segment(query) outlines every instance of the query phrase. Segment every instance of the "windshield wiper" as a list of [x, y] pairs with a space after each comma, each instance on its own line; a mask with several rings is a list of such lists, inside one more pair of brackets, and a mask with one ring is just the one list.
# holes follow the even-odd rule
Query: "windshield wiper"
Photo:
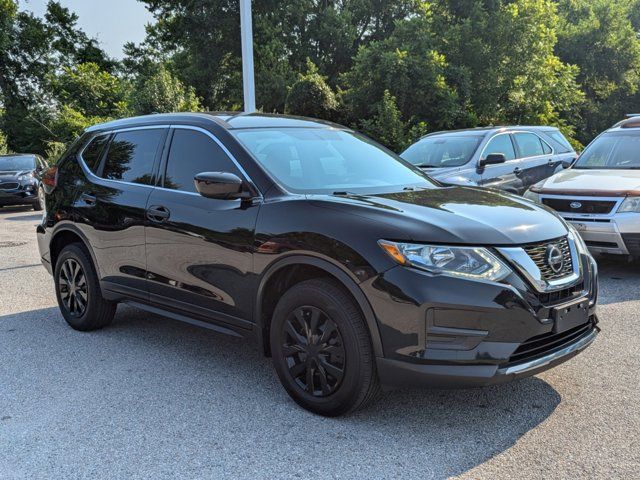
[[437, 165], [424, 163], [422, 164], [416, 164], [415, 166], [419, 168], [442, 168], [442, 166], [441, 165]]

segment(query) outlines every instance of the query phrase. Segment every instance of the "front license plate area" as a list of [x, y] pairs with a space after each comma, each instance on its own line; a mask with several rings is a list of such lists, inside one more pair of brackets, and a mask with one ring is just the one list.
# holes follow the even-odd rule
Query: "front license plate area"
[[587, 323], [589, 315], [589, 302], [587, 298], [580, 301], [554, 308], [552, 311], [552, 317], [554, 320], [554, 327], [553, 331], [556, 333], [560, 333], [583, 324]]

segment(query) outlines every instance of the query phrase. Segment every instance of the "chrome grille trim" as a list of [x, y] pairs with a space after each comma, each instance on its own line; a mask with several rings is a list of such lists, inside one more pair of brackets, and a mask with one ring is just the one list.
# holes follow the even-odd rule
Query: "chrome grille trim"
[[[530, 246], [525, 246], [524, 249], [536, 264], [540, 270], [543, 280], [553, 280], [560, 279], [571, 274], [573, 272], [573, 268], [570, 248], [569, 247], [568, 239], [566, 237], [559, 240]], [[564, 263], [563, 268], [558, 272], [554, 272], [547, 262], [546, 256], [548, 247], [552, 245], [555, 245], [561, 250]]]
[[[564, 239], [567, 243], [568, 248], [571, 261], [571, 270], [564, 273], [561, 278], [546, 278], [537, 262], [529, 254], [526, 249], [532, 247], [540, 247], [541, 243], [532, 246], [514, 247], [499, 247], [495, 249], [508, 260], [510, 264], [530, 282], [538, 292], [545, 293], [568, 288], [582, 281], [582, 268], [579, 260], [576, 242], [571, 233]], [[547, 245], [561, 242], [563, 239], [556, 239], [556, 240], [544, 242], [545, 250]]]

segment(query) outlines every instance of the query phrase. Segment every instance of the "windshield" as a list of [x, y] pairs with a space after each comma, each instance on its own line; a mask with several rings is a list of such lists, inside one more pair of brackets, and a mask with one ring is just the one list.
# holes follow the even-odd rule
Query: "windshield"
[[640, 134], [629, 132], [611, 132], [603, 134], [594, 140], [581, 155], [573, 168], [580, 169], [640, 169]]
[[404, 159], [416, 166], [424, 168], [430, 167], [437, 168], [462, 166], [469, 162], [482, 139], [482, 136], [467, 136], [439, 135], [423, 138], [414, 144], [401, 154]]
[[420, 171], [409, 166], [398, 157], [365, 137], [353, 132], [330, 129], [308, 128], [265, 128], [232, 131], [262, 166], [283, 186], [288, 190], [295, 193], [383, 193], [415, 188], [430, 188], [435, 185]]
[[35, 161], [34, 157], [26, 156], [2, 156], [0, 159], [0, 171], [14, 171], [33, 170], [35, 167]]

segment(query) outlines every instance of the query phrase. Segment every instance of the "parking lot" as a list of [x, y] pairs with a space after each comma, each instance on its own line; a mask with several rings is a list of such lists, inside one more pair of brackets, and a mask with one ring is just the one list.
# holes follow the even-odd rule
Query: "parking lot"
[[351, 478], [357, 476], [372, 478], [540, 478], [636, 478], [640, 469], [640, 383], [640, 264], [600, 258], [601, 282], [599, 315], [602, 332], [593, 346], [566, 364], [538, 376], [507, 385], [477, 390], [439, 391], [419, 390], [385, 392], [374, 406], [345, 418], [329, 419], [315, 416], [294, 405], [280, 385], [268, 359], [262, 357], [253, 343], [231, 338], [121, 306], [110, 329], [84, 334], [68, 328], [56, 306], [51, 278], [40, 264], [34, 229], [41, 216], [26, 207], [0, 209], [0, 478]]

